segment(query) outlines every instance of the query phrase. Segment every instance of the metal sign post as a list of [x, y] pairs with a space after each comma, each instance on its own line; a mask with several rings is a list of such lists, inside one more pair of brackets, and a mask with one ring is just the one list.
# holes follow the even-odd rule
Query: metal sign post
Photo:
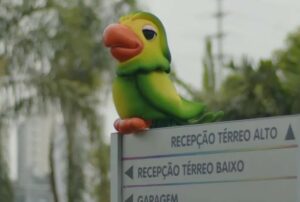
[[300, 115], [287, 116], [236, 121], [155, 129], [136, 134], [122, 136], [117, 134], [112, 134], [111, 149], [111, 186], [111, 196], [112, 202], [234, 202], [300, 202], [300, 153], [299, 149], [300, 135]]

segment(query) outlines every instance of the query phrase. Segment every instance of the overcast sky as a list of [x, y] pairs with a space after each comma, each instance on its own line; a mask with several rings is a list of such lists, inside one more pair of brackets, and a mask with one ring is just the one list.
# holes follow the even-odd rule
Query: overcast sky
[[[292, 31], [300, 26], [300, 0], [223, 0], [223, 4], [224, 10], [227, 14], [223, 25], [226, 36], [224, 40], [224, 52], [227, 56], [237, 60], [245, 55], [257, 62], [261, 58], [268, 58], [274, 50], [283, 47], [287, 33]], [[168, 38], [174, 66], [179, 77], [197, 87], [201, 87], [201, 58], [203, 57], [204, 41], [205, 37], [216, 33], [216, 20], [213, 16], [217, 9], [215, 0], [140, 0], [141, 4], [145, 11], [149, 11], [158, 16], [165, 26]], [[109, 106], [110, 110], [105, 111], [107, 115], [106, 134], [109, 135], [114, 130], [112, 126], [114, 120], [118, 117], [111, 100]]]

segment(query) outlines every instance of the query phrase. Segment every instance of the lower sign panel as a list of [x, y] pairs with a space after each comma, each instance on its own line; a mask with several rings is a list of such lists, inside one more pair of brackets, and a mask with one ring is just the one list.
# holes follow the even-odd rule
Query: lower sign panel
[[236, 182], [251, 182], [272, 181], [284, 179], [292, 179], [297, 178], [297, 163], [296, 156], [299, 151], [298, 147], [289, 147], [285, 146], [281, 148], [260, 151], [254, 150], [239, 152], [234, 152], [188, 156], [184, 156], [165, 158], [160, 158], [133, 160], [129, 160], [123, 161], [123, 167], [124, 171], [123, 178], [123, 188], [158, 186], [177, 185], [191, 185], [190, 188], [194, 189], [193, 185], [204, 184], [222, 184]]
[[231, 182], [210, 184], [188, 185], [171, 185], [161, 186], [141, 187], [123, 188], [123, 194], [124, 202], [297, 202], [297, 178], [292, 178], [290, 179], [284, 179], [262, 180], [258, 182]]

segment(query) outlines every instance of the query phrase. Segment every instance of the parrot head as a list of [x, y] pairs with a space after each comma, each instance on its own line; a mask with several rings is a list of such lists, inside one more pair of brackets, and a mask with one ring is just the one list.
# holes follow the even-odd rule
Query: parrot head
[[103, 40], [106, 47], [110, 48], [111, 54], [118, 62], [117, 75], [129, 75], [138, 72], [149, 72], [155, 70], [160, 70], [168, 72], [170, 71], [170, 67], [171, 57], [167, 41], [165, 30], [160, 20], [155, 16], [149, 13], [143, 12], [137, 12], [120, 18], [119, 23], [109, 25], [104, 31], [103, 36]]

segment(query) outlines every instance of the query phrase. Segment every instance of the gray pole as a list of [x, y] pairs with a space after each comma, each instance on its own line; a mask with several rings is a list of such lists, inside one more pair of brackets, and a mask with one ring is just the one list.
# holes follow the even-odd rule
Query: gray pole
[[122, 163], [121, 159], [122, 151], [122, 139], [121, 135], [114, 133], [112, 134], [111, 135], [111, 150], [110, 165], [111, 169], [110, 173], [111, 179], [111, 202], [122, 202], [122, 176]]
[[223, 20], [224, 14], [222, 10], [222, 1], [224, 0], [217, 0], [217, 32], [218, 50], [218, 59], [220, 64], [223, 65], [223, 39], [224, 35], [223, 30]]
[[219, 83], [222, 79], [222, 75], [223, 71], [222, 71], [224, 64], [223, 42], [224, 35], [225, 35], [223, 31], [223, 18], [225, 15], [225, 13], [223, 11], [223, 0], [216, 0], [217, 2], [217, 11], [215, 17], [216, 15], [217, 23], [217, 31], [216, 35], [217, 45], [217, 62], [216, 75], [217, 87], [220, 86], [220, 83]]

